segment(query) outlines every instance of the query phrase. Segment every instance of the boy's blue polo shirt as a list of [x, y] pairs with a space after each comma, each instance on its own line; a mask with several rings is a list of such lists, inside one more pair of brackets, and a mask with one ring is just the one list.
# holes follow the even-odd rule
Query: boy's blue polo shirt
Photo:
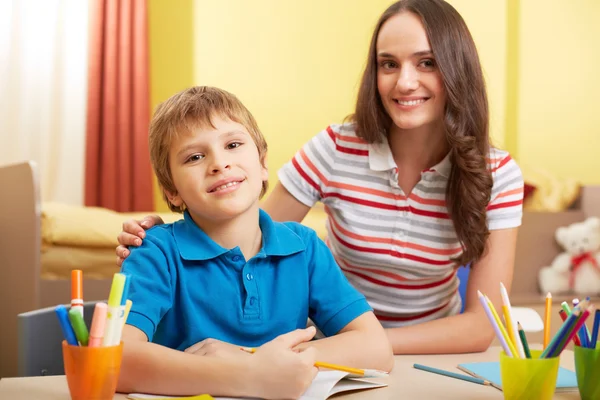
[[264, 211], [260, 210], [259, 223], [263, 237], [262, 248], [255, 257], [247, 261], [238, 247], [229, 250], [218, 245], [199, 228], [186, 211], [183, 220], [151, 228], [139, 248], [132, 248], [130, 256], [124, 262], [122, 272], [131, 274], [130, 298], [133, 303], [127, 322], [143, 331], [150, 341], [172, 348], [182, 350], [209, 337], [242, 346], [259, 346], [281, 334], [305, 327], [309, 317], [326, 336], [332, 336], [357, 317], [371, 310], [364, 296], [352, 287], [340, 270], [328, 248], [311, 229], [295, 222], [275, 223]]

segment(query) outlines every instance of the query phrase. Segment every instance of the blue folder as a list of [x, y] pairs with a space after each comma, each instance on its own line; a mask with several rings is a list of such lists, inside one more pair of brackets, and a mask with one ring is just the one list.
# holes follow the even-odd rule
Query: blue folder
[[[499, 362], [476, 362], [472, 363], [463, 363], [458, 365], [458, 368], [471, 375], [479, 378], [487, 380], [495, 387], [502, 390], [501, 383], [501, 375]], [[575, 372], [564, 368], [560, 366], [557, 378], [556, 392], [571, 391], [578, 390], [577, 385], [577, 380]]]

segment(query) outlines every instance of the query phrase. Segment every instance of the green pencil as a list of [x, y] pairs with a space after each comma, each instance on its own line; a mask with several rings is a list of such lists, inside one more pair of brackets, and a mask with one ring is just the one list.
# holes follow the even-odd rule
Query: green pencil
[[523, 347], [526, 358], [531, 358], [531, 355], [527, 340], [525, 334], [525, 333], [519, 321], [518, 323], [518, 330], [519, 334]]

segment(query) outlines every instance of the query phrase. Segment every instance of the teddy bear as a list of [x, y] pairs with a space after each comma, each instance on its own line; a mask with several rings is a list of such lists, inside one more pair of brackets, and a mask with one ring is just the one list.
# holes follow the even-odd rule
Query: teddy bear
[[550, 266], [543, 267], [539, 272], [539, 282], [542, 293], [572, 293], [590, 295], [600, 295], [600, 219], [596, 217], [589, 217], [585, 221], [574, 223], [568, 226], [558, 228], [555, 234], [555, 238], [565, 251], [557, 255]]

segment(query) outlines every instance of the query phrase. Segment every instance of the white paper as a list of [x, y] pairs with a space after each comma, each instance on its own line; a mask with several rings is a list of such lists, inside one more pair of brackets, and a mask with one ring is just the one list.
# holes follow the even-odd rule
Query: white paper
[[[387, 386], [387, 383], [377, 383], [359, 379], [347, 378], [350, 374], [346, 372], [338, 371], [328, 371], [319, 372], [308, 389], [300, 398], [300, 400], [324, 400], [333, 395], [340, 392], [354, 390], [375, 388], [380, 387]], [[128, 394], [128, 399], [179, 399], [193, 396], [174, 396], [152, 395], [138, 393]], [[215, 400], [237, 400], [233, 398], [221, 397], [215, 397]]]

